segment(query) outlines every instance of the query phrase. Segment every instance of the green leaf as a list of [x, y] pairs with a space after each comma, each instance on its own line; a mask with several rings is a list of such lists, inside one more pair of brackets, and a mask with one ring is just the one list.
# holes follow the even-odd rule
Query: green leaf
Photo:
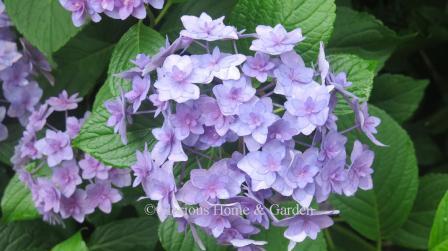
[[60, 243], [51, 249], [51, 251], [68, 251], [66, 250], [75, 251], [88, 251], [88, 249], [84, 241], [80, 232], [77, 232], [77, 233], [68, 239]]
[[211, 16], [211, 17], [216, 18], [223, 16], [227, 16], [233, 8], [237, 1], [238, 0], [215, 1], [217, 0], [203, 0], [199, 1], [195, 0], [187, 0], [186, 2], [181, 4], [177, 4], [171, 8], [165, 17], [160, 29], [160, 33], [168, 35], [173, 39], [179, 36], [179, 32], [183, 27], [180, 18], [184, 15], [192, 15], [199, 16], [203, 12], [205, 12]]
[[348, 251], [353, 250], [372, 251], [376, 250], [374, 246], [362, 238], [357, 234], [353, 231], [337, 224], [330, 227], [327, 231], [325, 236], [327, 237], [327, 242], [330, 251]]
[[330, 52], [354, 54], [366, 59], [378, 61], [382, 66], [389, 57], [400, 41], [400, 39], [394, 31], [383, 25], [381, 21], [380, 21], [370, 14], [358, 12], [346, 7], [337, 7], [336, 14], [336, 20], [334, 26], [333, 36], [331, 38], [328, 45], [328, 51]]
[[448, 246], [448, 192], [446, 192], [439, 204], [436, 212], [431, 230], [430, 235], [429, 242], [428, 246], [429, 250], [445, 250]]
[[425, 90], [430, 81], [426, 80], [418, 80], [402, 75], [384, 74], [375, 78], [370, 102], [383, 109], [394, 118], [397, 122], [402, 123], [409, 119], [414, 113], [423, 97]]
[[[346, 72], [349, 81], [352, 82], [352, 86], [346, 89], [356, 95], [361, 101], [368, 101], [372, 89], [373, 79], [375, 74], [374, 70], [376, 66], [375, 62], [362, 59], [357, 56], [353, 55], [345, 54], [337, 54], [333, 55], [329, 55], [328, 59], [330, 63], [331, 69], [334, 73]], [[352, 110], [346, 102], [341, 98], [336, 108], [336, 113], [339, 115], [345, 114], [352, 113]]]
[[10, 222], [15, 221], [35, 219], [40, 217], [40, 215], [36, 209], [32, 200], [31, 193], [29, 189], [20, 181], [16, 174], [10, 181], [8, 185], [5, 190], [4, 194], [1, 201], [2, 217], [3, 222]]
[[[159, 238], [161, 243], [163, 247], [166, 251], [199, 251], [200, 249], [196, 244], [191, 233], [191, 231], [189, 228], [184, 234], [183, 232], [179, 233], [177, 229], [177, 225], [175, 219], [168, 219], [160, 224], [158, 232]], [[215, 239], [205, 234], [197, 227], [196, 229], [207, 251], [214, 251], [227, 250], [226, 246], [221, 246], [216, 243]]]
[[22, 135], [23, 131], [23, 130], [22, 126], [17, 123], [15, 123], [7, 125], [8, 131], [8, 137], [5, 141], [1, 141], [0, 144], [0, 162], [1, 162], [7, 165], [11, 165], [10, 160], [14, 153], [14, 148], [17, 144]]
[[63, 235], [58, 231], [56, 227], [52, 227], [41, 221], [25, 221], [23, 222], [17, 222], [5, 224], [0, 224], [0, 250], [5, 251], [12, 251], [43, 250], [41, 251], [49, 250], [56, 244], [64, 239]]
[[392, 238], [393, 241], [399, 245], [414, 249], [426, 249], [427, 247], [432, 222], [433, 222], [437, 207], [438, 204], [448, 189], [448, 174], [429, 174], [419, 179], [419, 188], [413, 208], [406, 222], [396, 233]]
[[[257, 25], [267, 25], [274, 26], [277, 24], [283, 24], [288, 31], [296, 28], [301, 28], [306, 39], [297, 45], [298, 51], [306, 61], [315, 61], [318, 53], [320, 41], [327, 42], [331, 35], [333, 28], [333, 24], [335, 20], [335, 5], [333, 0], [240, 0], [235, 7], [230, 19], [231, 23], [236, 26], [239, 30], [246, 29], [248, 33], [254, 32]], [[249, 40], [246, 40], [245, 47], [249, 48]]]
[[146, 217], [142, 218], [132, 218], [113, 222], [96, 228], [91, 237], [88, 246], [90, 251], [108, 251], [112, 250], [117, 251], [127, 251], [131, 250], [136, 251], [142, 251], [153, 250], [158, 241], [156, 232], [158, 227], [158, 219], [154, 217]]
[[58, 0], [5, 0], [6, 9], [11, 19], [19, 32], [23, 34], [27, 40], [41, 51], [48, 57], [54, 52], [59, 49], [71, 39], [80, 29], [75, 27], [71, 21], [70, 12], [63, 9]]
[[[405, 130], [398, 125], [392, 118], [383, 111], [373, 106], [369, 106], [369, 112], [373, 115], [378, 117], [382, 120], [381, 124], [378, 128], [377, 138], [389, 147], [377, 147], [370, 143], [368, 144], [375, 153], [373, 181], [373, 190], [365, 191], [358, 191], [354, 197], [334, 196], [331, 201], [335, 208], [341, 211], [341, 217], [357, 231], [366, 237], [373, 240], [386, 239], [390, 238], [405, 222], [411, 211], [418, 187], [418, 169], [413, 144]], [[340, 118], [341, 128], [347, 128], [353, 125], [353, 116], [346, 116]], [[348, 136], [352, 141], [355, 137], [360, 139], [364, 142], [369, 142], [365, 136], [358, 133], [353, 133]]]
[[132, 126], [128, 127], [128, 145], [123, 145], [119, 135], [114, 133], [112, 128], [108, 127], [106, 124], [109, 115], [103, 105], [104, 101], [111, 99], [119, 95], [119, 91], [121, 87], [126, 90], [130, 88], [130, 82], [119, 79], [115, 74], [122, 72], [132, 67], [130, 60], [134, 58], [139, 53], [155, 54], [164, 44], [164, 39], [157, 32], [146, 26], [139, 22], [124, 35], [115, 48], [109, 67], [109, 76], [105, 84], [101, 89], [96, 99], [93, 112], [82, 128], [80, 134], [73, 142], [74, 146], [91, 155], [106, 164], [115, 167], [128, 167], [135, 162], [135, 150], [142, 149], [146, 141], [150, 146], [154, 141], [151, 131], [154, 126], [154, 119], [137, 118], [134, 122]]

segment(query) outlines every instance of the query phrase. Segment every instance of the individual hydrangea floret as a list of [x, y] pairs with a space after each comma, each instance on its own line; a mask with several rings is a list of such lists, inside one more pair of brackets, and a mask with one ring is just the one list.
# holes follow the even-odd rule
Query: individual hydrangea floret
[[254, 57], [247, 57], [246, 63], [243, 65], [242, 70], [243, 72], [246, 76], [256, 78], [259, 82], [263, 83], [267, 81], [268, 77], [272, 75], [272, 72], [276, 65], [275, 63], [271, 61], [269, 55], [263, 53], [257, 52]]
[[73, 149], [71, 148], [70, 139], [69, 135], [65, 133], [60, 131], [56, 132], [51, 130], [47, 130], [46, 133], [45, 138], [38, 140], [35, 144], [36, 149], [42, 154], [47, 157], [47, 162], [50, 167], [53, 167], [59, 164], [65, 160], [71, 160], [73, 157]]
[[208, 83], [212, 81], [214, 77], [218, 78], [222, 80], [237, 80], [241, 78], [240, 72], [237, 66], [241, 65], [246, 59], [245, 55], [239, 54], [235, 54], [221, 53], [219, 47], [215, 47], [212, 53], [213, 54], [193, 55], [191, 57], [195, 66], [204, 69], [209, 72], [209, 79], [204, 82]]
[[302, 32], [300, 28], [297, 28], [289, 32], [280, 24], [278, 24], [274, 27], [272, 27], [263, 25], [259, 25], [256, 27], [257, 39], [252, 41], [252, 45], [250, 46], [250, 50], [261, 52], [272, 55], [279, 55], [286, 52], [292, 51], [297, 43], [301, 42], [305, 38], [302, 36]]
[[251, 100], [254, 96], [256, 91], [251, 85], [248, 79], [242, 76], [239, 80], [233, 80], [223, 81], [223, 84], [217, 85], [213, 88], [213, 92], [216, 97], [217, 101], [222, 113], [227, 116], [231, 115], [235, 115], [238, 113], [238, 109], [240, 105]]
[[194, 67], [191, 58], [187, 56], [170, 55], [163, 64], [163, 67], [158, 69], [158, 74], [159, 78], [154, 85], [159, 92], [159, 100], [164, 101], [173, 100], [179, 103], [185, 102], [189, 100], [194, 100], [199, 98], [200, 94], [200, 90], [198, 86], [194, 85], [194, 83], [205, 83], [208, 81], [210, 73], [206, 70]]
[[71, 96], [68, 95], [67, 91], [64, 90], [62, 93], [60, 93], [58, 97], [52, 97], [46, 102], [56, 111], [64, 111], [73, 110], [77, 108], [78, 107], [78, 103], [82, 101], [82, 98], [78, 97], [78, 92]]
[[199, 17], [193, 16], [185, 16], [181, 17], [181, 20], [185, 29], [180, 32], [180, 35], [194, 39], [204, 40], [209, 41], [213, 41], [225, 39], [238, 39], [238, 34], [236, 28], [229, 26], [227, 26], [223, 23], [224, 17], [219, 18], [214, 20], [208, 15], [206, 13], [202, 13]]

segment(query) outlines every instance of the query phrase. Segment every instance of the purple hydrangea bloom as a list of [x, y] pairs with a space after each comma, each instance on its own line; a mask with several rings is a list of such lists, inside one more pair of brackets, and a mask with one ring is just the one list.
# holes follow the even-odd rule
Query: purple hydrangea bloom
[[209, 72], [203, 69], [193, 67], [193, 62], [189, 56], [169, 55], [163, 64], [163, 67], [158, 69], [158, 76], [159, 78], [154, 85], [159, 92], [159, 100], [164, 101], [173, 100], [179, 103], [185, 102], [189, 100], [194, 100], [199, 98], [200, 92], [199, 87], [198, 87], [192, 83], [205, 83], [209, 78]]
[[109, 179], [113, 186], [120, 188], [126, 187], [131, 185], [132, 177], [131, 179], [130, 171], [129, 169], [125, 169], [113, 168], [109, 170]]
[[135, 164], [131, 166], [131, 168], [134, 174], [135, 178], [132, 186], [135, 187], [146, 182], [147, 179], [155, 166], [155, 165], [152, 159], [151, 160], [151, 155], [147, 148], [147, 146], [145, 143], [145, 148], [143, 152], [141, 152], [137, 150], [136, 154], [136, 158], [137, 160]]
[[27, 86], [30, 82], [28, 78], [32, 71], [32, 65], [26, 58], [22, 57], [10, 67], [7, 68], [0, 72], [0, 79], [4, 82], [3, 91], [6, 98], [8, 94], [5, 90], [11, 91], [18, 86]]
[[76, 191], [69, 197], [62, 196], [60, 202], [60, 212], [62, 219], [66, 219], [71, 217], [80, 223], [84, 222], [85, 215], [93, 213], [94, 209], [88, 206], [87, 200], [87, 195], [85, 191], [81, 189], [76, 189]]
[[6, 113], [6, 108], [4, 107], [0, 107], [0, 141], [3, 141], [8, 138], [8, 130], [6, 126], [2, 124], [3, 119], [4, 120]]
[[73, 24], [77, 27], [79, 27], [83, 25], [89, 17], [95, 22], [99, 22], [101, 19], [100, 15], [93, 10], [90, 6], [88, 2], [88, 0], [59, 0], [59, 1], [64, 8], [69, 11], [72, 12], [72, 18]]
[[377, 132], [376, 127], [381, 123], [381, 119], [378, 119], [380, 118], [374, 116], [370, 116], [368, 112], [368, 107], [367, 103], [360, 104], [360, 108], [356, 103], [356, 107], [355, 112], [357, 122], [361, 129], [371, 141], [375, 144], [379, 146], [386, 146], [375, 138], [374, 134], [378, 133]]
[[322, 229], [327, 228], [333, 224], [332, 219], [328, 215], [323, 214], [311, 215], [298, 215], [281, 220], [273, 224], [280, 226], [288, 226], [287, 230], [284, 232], [284, 236], [290, 240], [290, 244], [287, 250], [292, 250], [296, 243], [304, 241], [308, 237], [311, 239], [315, 240], [318, 234]]
[[78, 135], [81, 129], [82, 125], [84, 121], [83, 119], [78, 119], [75, 117], [67, 117], [66, 122], [66, 133], [73, 139]]
[[268, 129], [268, 141], [273, 140], [277, 140], [281, 142], [285, 142], [291, 140], [294, 136], [298, 134], [298, 131], [295, 129], [293, 127], [289, 122], [283, 119], [279, 119], [271, 125]]
[[105, 13], [111, 17], [117, 19], [126, 20], [129, 16], [133, 15], [132, 16], [138, 19], [144, 19], [146, 16], [146, 10], [144, 5], [143, 0], [115, 0], [115, 5], [113, 10], [111, 11], [105, 10]]
[[302, 58], [294, 51], [289, 51], [291, 52], [284, 53], [280, 56], [282, 63], [278, 68], [274, 70], [274, 74], [277, 79], [277, 84], [275, 88], [275, 93], [287, 96], [291, 96], [295, 91], [301, 91], [300, 88], [302, 88], [313, 81], [314, 72], [312, 68], [307, 68]]
[[47, 118], [54, 112], [53, 108], [48, 108], [48, 104], [44, 104], [39, 107], [39, 108], [32, 112], [28, 120], [28, 125], [27, 123], [26, 129], [29, 131], [39, 131], [44, 128], [45, 125], [47, 121]]
[[87, 199], [88, 206], [91, 208], [99, 207], [99, 209], [105, 213], [110, 213], [112, 209], [112, 204], [117, 202], [121, 200], [122, 196], [120, 192], [116, 189], [112, 188], [111, 183], [107, 181], [97, 181], [96, 183], [90, 184], [86, 187]]
[[223, 233], [225, 228], [231, 228], [230, 217], [222, 212], [224, 208], [217, 206], [213, 206], [206, 209], [211, 213], [202, 213], [204, 214], [199, 213], [192, 216], [192, 222], [201, 227], [206, 228], [210, 231], [215, 238], [219, 237]]
[[[216, 131], [214, 127], [204, 127], [204, 134], [198, 136], [197, 143], [196, 141], [195, 147], [201, 150], [205, 150], [211, 147], [219, 147], [227, 141], [235, 141], [232, 136], [235, 134], [230, 132], [230, 131], [226, 134], [222, 136]], [[194, 139], [189, 139], [190, 141]]]
[[310, 148], [305, 151], [296, 153], [290, 167], [287, 169], [287, 173], [284, 175], [285, 179], [292, 187], [297, 188], [297, 187], [302, 188], [306, 188], [307, 184], [314, 183], [314, 178], [318, 173], [320, 169], [320, 164], [318, 160], [318, 150], [315, 148]]
[[372, 166], [374, 157], [374, 153], [368, 149], [368, 147], [357, 140], [354, 143], [353, 149], [351, 155], [351, 165], [347, 174], [347, 181], [344, 187], [344, 194], [348, 196], [354, 195], [358, 187], [364, 190], [372, 189], [373, 183], [371, 175], [373, 172]]
[[234, 80], [223, 81], [223, 84], [217, 85], [213, 88], [213, 92], [216, 97], [217, 101], [222, 113], [227, 116], [231, 115], [235, 115], [238, 113], [238, 109], [240, 105], [250, 100], [254, 97], [256, 90], [252, 86], [249, 80], [242, 76], [239, 80], [233, 81]]
[[203, 95], [195, 102], [198, 108], [201, 116], [200, 119], [201, 123], [208, 127], [213, 126], [216, 131], [220, 136], [224, 136], [228, 132], [231, 122], [233, 122], [234, 118], [233, 116], [224, 116], [220, 109], [220, 108], [217, 102], [214, 98]]
[[[239, 216], [231, 214], [226, 216], [225, 220], [230, 223], [230, 227], [226, 227], [223, 232], [218, 238], [218, 243], [223, 244], [235, 244], [236, 246], [245, 244], [243, 240], [248, 238], [249, 236], [254, 235], [259, 233], [259, 229], [251, 225], [250, 221], [238, 215]], [[218, 210], [208, 210], [214, 212], [216, 211], [215, 215], [221, 214], [226, 215], [225, 211], [220, 210], [225, 208], [219, 205]], [[230, 206], [231, 211], [236, 206]], [[246, 240], [249, 241], [251, 240]]]
[[227, 26], [223, 24], [224, 17], [219, 18], [214, 20], [208, 15], [206, 13], [202, 13], [199, 17], [185, 15], [181, 17], [181, 20], [185, 29], [180, 32], [181, 36], [188, 37], [194, 39], [198, 39], [202, 40], [213, 41], [225, 39], [238, 39], [238, 36], [236, 28], [231, 26]]
[[322, 141], [320, 155], [320, 159], [322, 160], [333, 159], [339, 157], [341, 157], [345, 159], [346, 153], [345, 149], [345, 145], [347, 141], [347, 138], [343, 135], [335, 131], [331, 131], [327, 134], [326, 134]]
[[32, 81], [25, 86], [12, 86], [5, 84], [3, 86], [3, 92], [6, 98], [10, 103], [7, 114], [11, 117], [19, 118], [24, 125], [29, 112], [30, 113], [34, 110], [35, 106], [39, 101], [43, 93], [42, 89], [38, 85], [36, 82]]
[[316, 199], [318, 203], [320, 203], [328, 199], [331, 192], [338, 194], [342, 194], [344, 186], [345, 186], [347, 177], [347, 172], [344, 168], [345, 164], [345, 159], [337, 158], [335, 159], [331, 159], [325, 162], [320, 172], [315, 179], [317, 185], [316, 190]]
[[237, 196], [232, 198], [228, 201], [232, 202], [236, 202], [240, 204], [241, 208], [247, 210], [246, 217], [251, 223], [260, 225], [267, 229], [269, 228], [269, 218], [266, 212], [265, 211], [264, 205], [262, 204], [258, 201], [250, 197], [241, 196]]
[[79, 169], [77, 164], [75, 160], [70, 160], [68, 161], [64, 161], [58, 166], [53, 169], [53, 173], [51, 179], [54, 184], [65, 197], [69, 197], [76, 191], [76, 186], [82, 183], [82, 179], [79, 175]]
[[253, 151], [258, 149], [260, 145], [266, 143], [268, 132], [268, 128], [279, 118], [271, 111], [273, 110], [272, 101], [270, 98], [263, 98], [259, 99], [255, 99], [251, 102], [246, 104], [239, 105], [239, 114], [238, 118], [235, 123], [230, 126], [230, 129], [235, 132], [239, 136], [245, 136], [245, 142], [249, 149], [249, 150]]
[[51, 130], [47, 130], [45, 138], [39, 140], [35, 143], [35, 147], [39, 152], [47, 157], [47, 162], [50, 167], [54, 167], [60, 163], [64, 160], [71, 160], [73, 157], [73, 151], [71, 147], [71, 143], [69, 135], [63, 132], [58, 131], [56, 132]]
[[293, 125], [295, 125], [297, 130], [305, 135], [309, 135], [314, 131], [316, 127], [325, 125], [328, 117], [330, 96], [329, 92], [332, 88], [332, 86], [324, 86], [316, 83], [312, 83], [305, 86], [307, 87], [301, 91], [295, 91], [292, 96], [285, 103], [285, 107], [287, 111], [287, 114], [284, 118], [289, 121]]
[[132, 90], [131, 90], [125, 94], [125, 96], [129, 102], [129, 103], [133, 104], [133, 112], [135, 113], [140, 108], [141, 104], [142, 101], [146, 100], [149, 91], [150, 85], [150, 78], [148, 77], [140, 78], [142, 77], [134, 77], [133, 81], [132, 82]]
[[166, 159], [173, 161], [184, 161], [189, 160], [187, 156], [184, 152], [182, 146], [181, 141], [176, 138], [174, 129], [170, 123], [166, 123], [160, 128], [156, 128], [152, 130], [153, 135], [158, 141], [154, 146], [152, 151], [151, 156], [157, 165], [160, 165], [164, 163]]
[[172, 171], [172, 162], [167, 162], [160, 168], [154, 168], [149, 178], [148, 182], [144, 183], [143, 187], [146, 194], [150, 199], [158, 201], [157, 209], [157, 213], [161, 221], [163, 221], [169, 216], [178, 217], [182, 217], [183, 215], [182, 209], [181, 209], [175, 196], [176, 189], [176, 185]]
[[208, 170], [202, 169], [195, 169], [190, 172], [190, 180], [179, 191], [177, 195], [179, 200], [191, 205], [200, 203], [204, 201], [220, 199], [228, 199], [235, 196], [241, 192], [241, 185], [245, 179], [243, 175], [228, 168], [227, 159], [223, 159], [215, 163]]
[[155, 112], [154, 117], [157, 117], [161, 112], [166, 110], [168, 108], [169, 104], [167, 101], [161, 101], [158, 94], [153, 94], [149, 96], [149, 99], [156, 108], [157, 108]]
[[60, 209], [60, 203], [61, 195], [52, 182], [47, 179], [43, 178], [38, 178], [35, 184], [31, 187], [32, 195], [33, 200], [37, 208], [41, 209], [44, 212], [48, 212], [52, 210], [56, 213], [58, 213]]
[[280, 172], [283, 172], [287, 168], [289, 163], [287, 150], [284, 145], [277, 141], [271, 141], [264, 146], [261, 151], [251, 152], [243, 158], [238, 162], [238, 168], [248, 174], [251, 179], [252, 190], [257, 191], [263, 189], [271, 188], [275, 182], [278, 177]]
[[210, 72], [209, 79], [205, 81], [208, 83], [212, 81], [214, 77], [218, 78], [222, 80], [236, 80], [240, 79], [240, 72], [237, 66], [241, 65], [246, 59], [246, 56], [239, 54], [235, 54], [221, 53], [218, 47], [215, 47], [212, 53], [213, 54], [193, 55], [191, 57], [195, 66], [199, 67], [206, 70]]
[[185, 103], [181, 103], [176, 106], [176, 114], [172, 115], [171, 122], [174, 128], [175, 135], [178, 140], [182, 140], [188, 137], [190, 133], [197, 134], [204, 134], [204, 129], [200, 121], [201, 114], [193, 102], [187, 102]]
[[108, 179], [109, 175], [109, 171], [111, 167], [106, 166], [99, 161], [90, 156], [87, 153], [83, 159], [79, 161], [79, 166], [81, 167], [82, 171], [82, 178], [85, 179], [91, 179], [96, 178], [101, 180], [105, 180]]
[[289, 33], [282, 25], [278, 24], [274, 28], [269, 26], [259, 25], [256, 27], [256, 31], [258, 39], [252, 41], [252, 46], [251, 44], [250, 50], [261, 52], [268, 54], [275, 55], [279, 55], [283, 53], [291, 51], [294, 49], [295, 45], [304, 39], [300, 28], [295, 29]]
[[117, 133], [118, 132], [121, 138], [123, 144], [127, 144], [126, 125], [128, 114], [128, 112], [126, 108], [126, 103], [123, 95], [118, 96], [115, 100], [109, 100], [104, 103], [104, 105], [109, 113], [110, 113], [110, 116], [107, 122], [107, 126], [112, 127], [114, 128], [114, 132]]
[[268, 76], [271, 76], [273, 70], [276, 66], [276, 64], [272, 61], [270, 59], [269, 55], [263, 53], [257, 52], [254, 57], [247, 57], [246, 63], [243, 65], [242, 70], [245, 75], [251, 77], [256, 78], [259, 82], [263, 83], [267, 80]]
[[78, 97], [78, 92], [71, 96], [68, 95], [67, 91], [64, 90], [63, 92], [58, 95], [58, 97], [52, 97], [48, 99], [47, 103], [56, 111], [64, 111], [73, 110], [77, 108], [78, 107], [78, 103], [82, 101], [82, 98]]
[[23, 136], [20, 141], [18, 148], [19, 149], [18, 153], [20, 153], [20, 157], [23, 158], [28, 157], [32, 159], [36, 159], [41, 158], [42, 155], [40, 153], [36, 148], [35, 145], [37, 138], [36, 140], [36, 135], [34, 131], [26, 131], [25, 129]]
[[0, 71], [12, 66], [15, 62], [16, 62], [23, 56], [18, 52], [17, 51], [17, 47], [15, 43], [7, 41], [1, 40], [0, 41]]

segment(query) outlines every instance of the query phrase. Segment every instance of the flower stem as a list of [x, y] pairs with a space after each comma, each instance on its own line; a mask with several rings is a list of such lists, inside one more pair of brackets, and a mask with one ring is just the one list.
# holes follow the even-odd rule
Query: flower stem
[[154, 26], [158, 25], [163, 18], [165, 16], [172, 4], [172, 0], [168, 0], [166, 4], [160, 13], [157, 17], [154, 22]]

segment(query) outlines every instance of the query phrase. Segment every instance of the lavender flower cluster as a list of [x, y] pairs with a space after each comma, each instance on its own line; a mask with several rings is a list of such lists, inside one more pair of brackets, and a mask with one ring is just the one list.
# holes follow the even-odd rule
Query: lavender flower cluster
[[165, 0], [58, 0], [64, 8], [72, 13], [72, 20], [74, 25], [78, 27], [84, 24], [89, 18], [94, 22], [101, 22], [101, 12], [112, 18], [124, 20], [131, 16], [140, 19], [144, 19], [146, 16], [146, 3], [157, 9], [162, 9]]
[[[79, 119], [68, 115], [70, 111], [77, 109], [78, 103], [83, 100], [77, 94], [70, 96], [64, 90], [59, 96], [50, 98], [32, 112], [23, 135], [15, 149], [15, 153], [11, 160], [20, 179], [31, 191], [34, 204], [45, 220], [51, 223], [62, 223], [62, 219], [73, 218], [79, 222], [83, 222], [86, 215], [93, 213], [97, 207], [104, 213], [111, 213], [112, 204], [121, 200], [122, 196], [118, 188], [126, 187], [131, 185], [130, 169], [114, 169], [101, 163], [89, 155], [72, 149], [71, 142], [79, 133], [81, 126], [89, 115], [88, 111], [84, 117]], [[49, 123], [49, 117], [57, 112], [65, 113], [65, 130], [60, 130]]]
[[24, 127], [28, 122], [28, 119], [38, 103], [43, 93], [35, 79], [40, 74], [47, 78], [50, 83], [53, 83], [53, 78], [51, 74], [51, 66], [42, 54], [28, 43], [24, 38], [20, 38], [21, 52], [15, 41], [17, 38], [12, 28], [12, 24], [7, 16], [3, 2], [0, 0], [0, 81], [2, 82], [3, 98], [0, 96], [0, 142], [8, 138], [8, 130], [2, 123], [6, 116], [18, 119]]
[[[319, 232], [333, 223], [329, 216], [338, 211], [316, 211], [311, 215], [300, 215], [279, 219], [268, 210], [268, 205], [279, 200], [294, 200], [305, 208], [310, 208], [313, 202], [324, 203], [332, 193], [351, 197], [358, 189], [372, 189], [372, 167], [374, 153], [356, 139], [349, 160], [346, 153], [347, 132], [360, 129], [374, 144], [384, 145], [375, 138], [380, 119], [368, 114], [367, 104], [346, 89], [351, 85], [344, 72], [333, 73], [321, 43], [316, 67], [307, 66], [301, 56], [294, 51], [295, 46], [305, 39], [299, 28], [288, 32], [280, 23], [274, 27], [259, 25], [254, 34], [245, 34], [223, 23], [224, 17], [214, 20], [204, 12], [198, 17], [185, 15], [181, 19], [184, 26], [178, 39], [169, 43], [152, 57], [140, 53], [132, 63], [136, 66], [118, 76], [132, 82], [132, 89], [105, 103], [110, 116], [107, 123], [127, 144], [126, 129], [133, 115], [150, 114], [163, 119], [163, 126], [152, 131], [156, 141], [151, 150], [137, 151], [137, 162], [131, 167], [135, 176], [133, 187], [141, 185], [148, 199], [158, 201], [157, 212], [162, 221], [171, 216], [177, 220], [181, 230], [189, 227], [199, 247], [204, 248], [196, 229], [200, 228], [224, 245], [232, 245], [240, 250], [261, 250], [265, 242], [252, 240], [251, 236], [259, 232], [259, 227], [269, 228], [270, 224], [287, 227], [284, 236], [290, 240], [290, 249], [306, 238], [316, 239]], [[354, 127], [338, 129], [335, 108], [340, 97], [350, 105], [356, 116]], [[236, 42], [241, 39], [253, 39], [250, 49], [256, 53], [250, 56], [238, 53]], [[213, 43], [220, 40], [233, 42], [234, 52], [223, 52], [218, 46], [210, 48]], [[246, 216], [224, 214], [226, 208], [243, 208], [250, 209]], [[190, 54], [186, 51], [192, 45], [204, 48], [205, 54]], [[237, 151], [229, 152], [227, 158], [222, 158], [224, 143]], [[185, 208], [206, 209], [208, 214], [185, 212]], [[215, 162], [209, 169], [202, 168], [203, 159]], [[141, 110], [142, 104], [148, 101], [155, 108], [150, 110]], [[185, 176], [187, 162], [197, 167]], [[175, 169], [180, 169], [181, 177], [174, 177]], [[219, 157], [209, 154], [215, 148]], [[261, 208], [262, 214], [255, 212]]]
[[[15, 149], [11, 162], [20, 179], [31, 191], [33, 200], [38, 211], [43, 215], [44, 219], [52, 223], [62, 223], [61, 219], [65, 219], [71, 217], [80, 222], [84, 221], [85, 216], [93, 212], [97, 208], [106, 213], [110, 213], [112, 204], [121, 200], [122, 195], [116, 188], [131, 186], [130, 170], [113, 169], [104, 165], [90, 156], [77, 151], [71, 147], [71, 140], [77, 136], [86, 117], [79, 119], [73, 116], [69, 116], [69, 111], [77, 109], [79, 103], [82, 99], [76, 94], [70, 97], [65, 90], [57, 97], [51, 97], [43, 103], [40, 102], [43, 92], [35, 80], [39, 74], [45, 76], [50, 83], [54, 81], [51, 73], [51, 66], [42, 54], [21, 37], [21, 52], [15, 42], [17, 38], [8, 17], [5, 12], [3, 4], [0, 0], [0, 78], [2, 85], [4, 99], [0, 100], [5, 106], [0, 106], [0, 142], [8, 137], [7, 127], [1, 123], [6, 115], [19, 121], [25, 129], [23, 135]], [[61, 131], [49, 123], [48, 118], [57, 112], [65, 113], [65, 130]]]

